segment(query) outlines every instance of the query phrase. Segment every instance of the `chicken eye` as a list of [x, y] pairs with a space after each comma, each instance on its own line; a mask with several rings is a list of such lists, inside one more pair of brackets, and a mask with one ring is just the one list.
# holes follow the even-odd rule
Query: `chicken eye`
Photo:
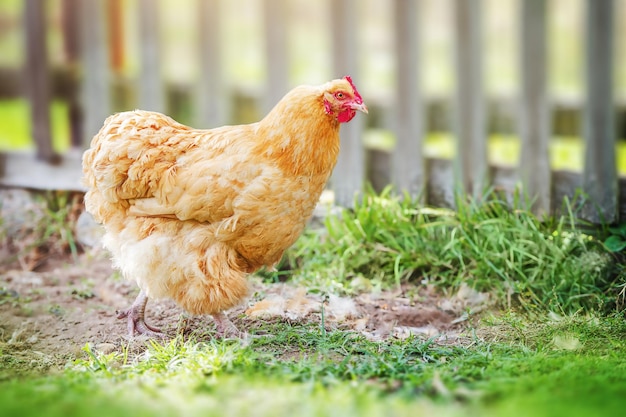
[[335, 97], [338, 99], [344, 99], [344, 93], [340, 92], [336, 92], [338, 93], [335, 93]]

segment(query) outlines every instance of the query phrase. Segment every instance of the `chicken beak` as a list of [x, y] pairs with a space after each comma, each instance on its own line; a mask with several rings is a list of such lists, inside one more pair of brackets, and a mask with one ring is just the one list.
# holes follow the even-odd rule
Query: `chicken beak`
[[367, 106], [363, 103], [362, 102], [360, 103], [353, 102], [351, 105], [351, 107], [353, 110], [357, 110], [362, 112], [366, 114], [368, 114], [368, 111]]

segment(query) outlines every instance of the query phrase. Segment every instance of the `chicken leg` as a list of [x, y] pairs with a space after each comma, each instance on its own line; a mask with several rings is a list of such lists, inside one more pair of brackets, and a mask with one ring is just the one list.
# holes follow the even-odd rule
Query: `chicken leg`
[[136, 299], [128, 309], [119, 313], [117, 317], [120, 319], [127, 318], [129, 336], [132, 338], [136, 333], [150, 337], [163, 337], [164, 335], [160, 330], [147, 324], [144, 317], [146, 305], [148, 301], [148, 297], [145, 291], [141, 290]]
[[227, 316], [224, 312], [219, 312], [212, 315], [216, 325], [217, 335], [218, 337], [227, 338], [231, 337], [236, 338], [241, 338], [242, 334]]

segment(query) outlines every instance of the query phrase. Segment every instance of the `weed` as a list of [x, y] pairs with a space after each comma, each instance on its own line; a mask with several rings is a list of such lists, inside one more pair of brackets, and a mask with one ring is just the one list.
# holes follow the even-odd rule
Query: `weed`
[[574, 213], [566, 201], [565, 216], [540, 220], [528, 211], [511, 208], [509, 204], [492, 196], [483, 200], [460, 203], [457, 211], [421, 207], [412, 199], [395, 197], [388, 190], [379, 195], [366, 194], [361, 201], [357, 201], [353, 210], [344, 210], [341, 217], [327, 217], [325, 229], [309, 230], [288, 253], [284, 264], [291, 268], [295, 279], [315, 288], [350, 293], [362, 288], [364, 279], [370, 282], [369, 287], [396, 287], [405, 282], [430, 283], [448, 291], [457, 289], [464, 283], [479, 290], [493, 292], [504, 306], [510, 300], [528, 311], [540, 308], [571, 313], [580, 308], [610, 308], [614, 306], [615, 292], [621, 281], [612, 272], [615, 266], [612, 258], [597, 239], [579, 229]]
[[79, 198], [77, 194], [64, 192], [48, 192], [45, 194], [46, 212], [44, 216], [47, 220], [43, 226], [41, 241], [55, 243], [60, 246], [60, 251], [64, 252], [66, 247], [74, 259], [78, 256], [78, 248], [77, 243], [74, 237], [74, 225], [77, 218], [76, 208]]
[[75, 286], [70, 292], [73, 298], [78, 299], [90, 299], [95, 297], [93, 290], [94, 285], [93, 281], [89, 280], [90, 279], [82, 278], [80, 284]]
[[620, 252], [626, 248], [626, 223], [622, 223], [615, 227], [610, 227], [608, 230], [610, 234], [604, 241], [604, 244], [609, 251], [614, 252]]
[[75, 361], [74, 366], [78, 368], [81, 367], [86, 371], [97, 372], [101, 372], [108, 376], [113, 375], [112, 369], [113, 369], [115, 362], [119, 361], [120, 354], [114, 352], [107, 354], [103, 354], [92, 349], [91, 345], [87, 343], [83, 346], [82, 351], [86, 353], [89, 359], [80, 359]]
[[65, 314], [65, 311], [62, 306], [61, 306], [57, 304], [53, 304], [48, 307], [48, 312], [56, 316], [61, 316]]
[[17, 309], [16, 314], [23, 317], [31, 317], [34, 313], [33, 309], [29, 304], [32, 300], [30, 296], [26, 296], [23, 294], [19, 294], [17, 291], [3, 287], [0, 287], [0, 307], [4, 305], [9, 305], [12, 309]]
[[19, 295], [16, 291], [2, 287], [1, 289], [0, 287], [0, 305], [7, 303], [14, 305], [18, 305], [17, 304], [19, 300]]
[[[5, 244], [9, 244], [16, 254], [3, 262], [19, 261], [22, 269], [31, 270], [35, 269], [50, 256], [70, 254], [75, 260], [78, 255], [80, 249], [74, 236], [74, 226], [80, 207], [80, 197], [78, 193], [48, 191], [48, 192], [32, 195], [34, 203], [29, 212], [21, 214], [18, 224], [4, 225], [1, 233], [7, 236], [3, 239]], [[12, 233], [6, 233], [11, 227]]]

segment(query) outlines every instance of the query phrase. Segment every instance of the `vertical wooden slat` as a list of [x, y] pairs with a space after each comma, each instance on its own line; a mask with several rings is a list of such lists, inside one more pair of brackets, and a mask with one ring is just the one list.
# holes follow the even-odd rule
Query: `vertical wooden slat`
[[548, 214], [551, 208], [551, 175], [548, 144], [550, 131], [549, 123], [550, 117], [546, 93], [546, 0], [523, 0], [521, 4], [521, 50], [520, 57], [521, 83], [521, 102], [519, 128], [522, 145], [519, 171], [525, 196], [531, 199], [533, 212], [540, 216]]
[[263, 105], [266, 114], [281, 99], [288, 90], [289, 85], [288, 72], [287, 39], [287, 32], [286, 28], [287, 16], [286, 9], [288, 4], [283, 0], [265, 0], [264, 4], [265, 24], [266, 55], [267, 75], [267, 88]]
[[84, 146], [83, 127], [83, 119], [80, 98], [80, 75], [79, 71], [80, 53], [80, 40], [81, 36], [80, 31], [80, 0], [63, 0], [62, 5], [64, 49], [67, 61], [67, 66], [70, 79], [70, 84], [67, 91], [62, 92], [66, 98], [68, 107], [68, 115], [71, 139], [70, 142], [72, 147], [80, 149]]
[[80, 11], [83, 37], [81, 46], [84, 63], [83, 82], [83, 94], [85, 141], [88, 144], [93, 136], [98, 132], [111, 109], [110, 86], [110, 75], [108, 59], [108, 47], [106, 33], [106, 0], [83, 0], [79, 2], [82, 11]]
[[397, 190], [401, 192], [407, 191], [414, 197], [421, 195], [425, 189], [425, 174], [422, 148], [423, 126], [423, 106], [419, 82], [418, 46], [417, 0], [396, 0], [394, 4], [395, 8], [395, 23], [396, 65], [397, 80], [396, 85], [396, 98], [394, 110], [397, 118], [396, 123], [397, 141], [393, 156], [392, 173], [392, 181]]
[[[335, 196], [335, 202], [340, 205], [348, 207], [353, 205], [355, 194], [362, 191], [365, 171], [364, 164], [364, 149], [361, 137], [363, 129], [363, 115], [358, 114], [351, 122], [341, 125], [341, 148], [338, 159], [331, 181]], [[333, 36], [333, 62], [335, 78], [351, 75], [355, 85], [359, 87], [359, 79], [357, 71], [357, 52], [358, 48], [356, 23], [358, 14], [358, 6], [363, 4], [352, 0], [339, 0], [333, 2], [329, 10]], [[367, 96], [363, 99], [367, 104]]]
[[46, 2], [39, 0], [27, 0], [25, 5], [26, 57], [26, 66], [24, 71], [26, 92], [29, 100], [32, 131], [32, 135], [37, 148], [36, 157], [41, 160], [52, 162], [57, 158], [53, 150], [50, 123], [50, 104], [51, 98], [48, 59], [46, 43], [46, 29], [45, 10]]
[[109, 37], [110, 62], [114, 73], [119, 75], [124, 70], [125, 50], [123, 16], [123, 0], [108, 0], [108, 12], [110, 25], [108, 33]]
[[455, 74], [457, 82], [456, 93], [456, 136], [457, 140], [455, 164], [456, 178], [456, 189], [477, 197], [481, 196], [487, 181], [487, 144], [485, 132], [485, 109], [482, 85], [481, 7], [481, 0], [456, 0], [455, 6], [456, 45], [455, 52], [456, 59], [455, 66]]
[[139, 105], [142, 109], [161, 112], [166, 112], [164, 88], [161, 75], [159, 23], [159, 6], [160, 2], [152, 0], [140, 0], [139, 5], [139, 17], [141, 52], [141, 74], [139, 82], [140, 86], [139, 99]]
[[617, 220], [617, 198], [618, 188], [615, 149], [615, 132], [612, 85], [613, 77], [612, 67], [613, 61], [613, 0], [587, 0], [586, 61], [586, 89], [587, 101], [584, 113], [585, 163], [583, 177], [583, 189], [589, 198], [583, 213], [588, 220], [595, 222], [612, 222]]
[[223, 82], [222, 76], [220, 42], [220, 0], [198, 0], [199, 34], [200, 76], [196, 93], [196, 107], [195, 122], [197, 127], [206, 128], [214, 127], [223, 125], [227, 114], [226, 103], [222, 86]]

